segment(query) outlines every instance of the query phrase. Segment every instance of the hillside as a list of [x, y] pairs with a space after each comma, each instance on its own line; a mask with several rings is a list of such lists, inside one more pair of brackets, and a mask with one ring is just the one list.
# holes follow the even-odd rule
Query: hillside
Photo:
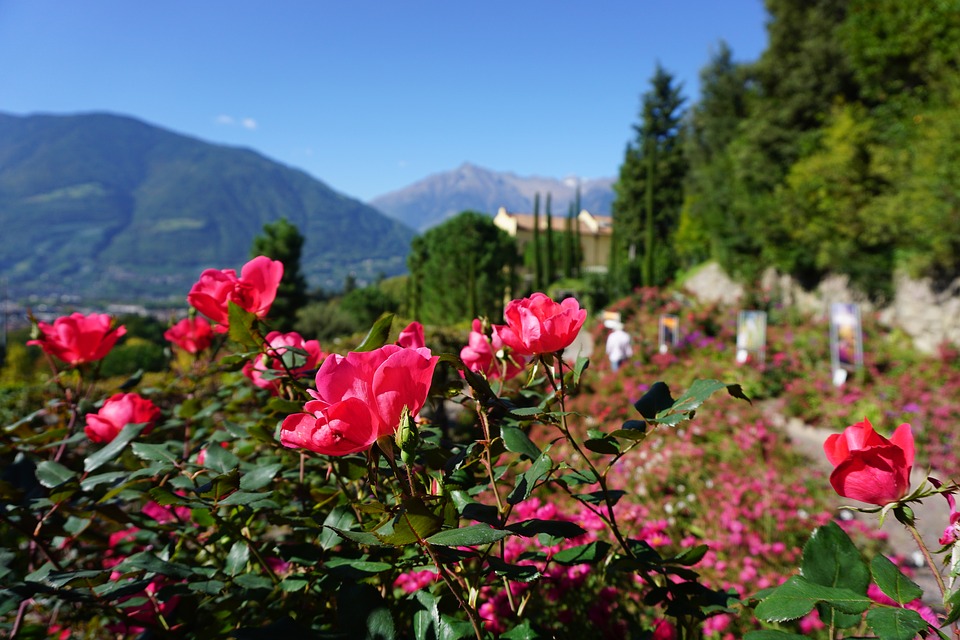
[[[577, 179], [560, 180], [540, 177], [521, 177], [509, 172], [497, 172], [466, 163], [454, 170], [431, 175], [403, 189], [379, 196], [371, 201], [371, 205], [409, 226], [422, 232], [465, 210], [473, 210], [494, 215], [501, 205], [511, 211], [527, 212], [532, 211], [535, 194], [539, 192], [543, 201], [549, 192], [552, 197], [552, 212], [556, 215], [566, 215], [569, 203], [575, 199]], [[581, 207], [595, 213], [609, 215], [614, 196], [612, 188], [613, 179], [581, 180]]]
[[369, 206], [338, 193], [305, 173], [279, 164], [249, 150], [211, 144], [170, 132], [131, 118], [108, 114], [0, 116], [0, 268], [13, 297], [70, 293], [82, 297], [107, 296], [115, 300], [184, 295], [203, 267], [239, 268], [248, 257], [252, 239], [266, 223], [285, 216], [306, 236], [302, 266], [311, 284], [336, 288], [351, 271], [362, 280], [382, 271], [388, 275], [403, 272], [412, 231]]

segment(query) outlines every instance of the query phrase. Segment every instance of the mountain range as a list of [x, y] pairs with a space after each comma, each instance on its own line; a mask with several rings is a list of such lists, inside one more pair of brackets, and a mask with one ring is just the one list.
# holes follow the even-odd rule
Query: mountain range
[[581, 208], [597, 214], [610, 215], [614, 194], [612, 187], [615, 180], [610, 178], [579, 181], [575, 178], [561, 179], [538, 177], [521, 177], [509, 172], [497, 172], [467, 163], [454, 170], [431, 175], [405, 188], [379, 196], [369, 202], [372, 206], [420, 232], [436, 225], [464, 210], [471, 210], [494, 215], [501, 206], [512, 212], [533, 212], [535, 194], [539, 193], [541, 198], [541, 212], [545, 212], [546, 195], [551, 194], [551, 210], [554, 215], [567, 216], [569, 204], [574, 201], [578, 184], [581, 192]]
[[405, 272], [405, 259], [414, 231], [366, 204], [339, 193], [304, 172], [279, 164], [251, 150], [207, 143], [119, 115], [96, 113], [76, 115], [0, 115], [0, 272], [13, 297], [64, 295], [122, 301], [185, 295], [204, 267], [238, 269], [248, 260], [252, 241], [265, 224], [286, 216], [305, 236], [301, 265], [311, 285], [337, 289], [351, 272], [361, 281]]

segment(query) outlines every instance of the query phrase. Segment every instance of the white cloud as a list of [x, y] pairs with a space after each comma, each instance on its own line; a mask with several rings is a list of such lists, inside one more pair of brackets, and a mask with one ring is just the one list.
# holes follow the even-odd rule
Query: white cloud
[[217, 125], [228, 126], [240, 126], [248, 130], [256, 130], [258, 126], [257, 122], [254, 118], [248, 117], [239, 119], [227, 114], [221, 114], [215, 117], [215, 122]]

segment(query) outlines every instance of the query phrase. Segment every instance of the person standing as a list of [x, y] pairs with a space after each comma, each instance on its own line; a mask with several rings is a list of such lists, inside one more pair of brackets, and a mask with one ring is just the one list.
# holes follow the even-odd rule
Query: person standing
[[606, 344], [606, 354], [610, 361], [612, 370], [617, 371], [623, 361], [632, 356], [631, 336], [624, 329], [622, 323], [617, 322], [610, 325], [612, 330], [607, 339]]

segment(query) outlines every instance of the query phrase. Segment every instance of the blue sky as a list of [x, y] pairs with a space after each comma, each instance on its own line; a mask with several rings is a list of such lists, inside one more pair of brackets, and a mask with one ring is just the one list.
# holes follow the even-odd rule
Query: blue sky
[[468, 161], [494, 170], [559, 178], [574, 175], [586, 178], [615, 176], [657, 61], [682, 82], [688, 101], [697, 98], [699, 71], [722, 38], [730, 45], [737, 60], [754, 61], [766, 46], [763, 0], [622, 0], [568, 1], [366, 0], [253, 2], [249, 0], [165, 0], [157, 3], [122, 0], [0, 0], [0, 111], [17, 114], [104, 111], [126, 114], [207, 141], [252, 148], [287, 165], [302, 169], [349, 196], [367, 200]]

